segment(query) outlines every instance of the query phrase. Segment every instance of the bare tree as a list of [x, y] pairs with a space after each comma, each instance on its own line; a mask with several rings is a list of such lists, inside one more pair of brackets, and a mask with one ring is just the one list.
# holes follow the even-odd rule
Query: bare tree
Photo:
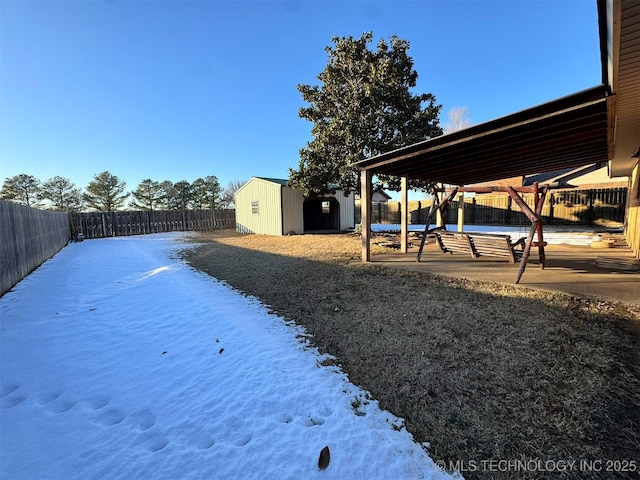
[[224, 208], [234, 208], [235, 204], [234, 194], [247, 182], [243, 180], [231, 180], [225, 188], [222, 193], [222, 197], [221, 206]]
[[453, 107], [448, 111], [447, 115], [449, 120], [443, 127], [445, 133], [450, 133], [465, 129], [471, 125], [469, 118], [469, 112], [468, 108], [463, 106], [464, 107]]

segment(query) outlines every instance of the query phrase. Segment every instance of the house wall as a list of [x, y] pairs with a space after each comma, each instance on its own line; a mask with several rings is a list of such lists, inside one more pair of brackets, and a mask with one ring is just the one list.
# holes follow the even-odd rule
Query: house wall
[[304, 198], [302, 191], [283, 186], [281, 187], [282, 203], [282, 234], [286, 235], [292, 232], [296, 234], [304, 234], [303, 208]]
[[625, 221], [625, 234], [626, 240], [633, 252], [636, 258], [640, 260], [640, 164], [636, 164], [629, 181], [629, 190], [627, 198], [627, 213]]
[[[236, 219], [236, 230], [241, 233], [252, 233], [274, 235], [282, 235], [283, 230], [282, 217], [282, 186], [259, 178], [252, 178], [235, 193]], [[254, 214], [252, 202], [257, 202], [258, 211]]]
[[574, 178], [568, 178], [567, 183], [585, 188], [592, 188], [623, 187], [627, 187], [627, 177], [609, 177], [608, 168], [606, 165], [598, 169], [584, 174]]
[[377, 191], [372, 194], [372, 202], [374, 203], [378, 203], [387, 202], [389, 199], [389, 197], [383, 193], [379, 191]]

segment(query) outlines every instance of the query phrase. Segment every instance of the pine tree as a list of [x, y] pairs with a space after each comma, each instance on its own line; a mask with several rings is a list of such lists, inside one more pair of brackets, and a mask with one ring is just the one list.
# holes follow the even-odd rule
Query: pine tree
[[191, 186], [192, 194], [191, 201], [194, 208], [205, 209], [214, 209], [219, 207], [221, 190], [217, 177], [213, 176], [207, 176], [203, 179], [199, 178], [194, 181]]
[[51, 202], [51, 209], [58, 211], [76, 211], [80, 209], [82, 205], [82, 191], [73, 184], [69, 179], [59, 176], [55, 176], [45, 182], [42, 186], [40, 197]]
[[86, 192], [84, 196], [84, 200], [89, 207], [99, 211], [108, 212], [117, 210], [123, 207], [129, 195], [125, 193], [126, 187], [126, 183], [107, 171], [94, 175], [94, 180], [90, 182], [86, 188]]
[[177, 181], [173, 186], [175, 191], [175, 208], [182, 210], [190, 208], [192, 197], [192, 188], [191, 183], [185, 180]]
[[148, 211], [157, 210], [166, 196], [165, 192], [159, 182], [148, 179], [144, 179], [132, 193], [133, 199], [131, 203], [131, 206], [136, 209]]
[[0, 199], [12, 201], [28, 206], [36, 208], [42, 206], [40, 199], [42, 188], [41, 182], [35, 176], [24, 174], [20, 174], [10, 178], [6, 178], [0, 191]]

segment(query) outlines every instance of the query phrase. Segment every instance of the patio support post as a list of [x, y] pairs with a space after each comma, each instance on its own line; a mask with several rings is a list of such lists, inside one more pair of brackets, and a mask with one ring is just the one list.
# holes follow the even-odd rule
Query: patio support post
[[366, 169], [361, 171], [361, 227], [362, 249], [362, 262], [370, 262], [370, 257], [371, 221], [372, 199], [372, 171]]
[[536, 200], [536, 214], [539, 219], [537, 230], [538, 245], [540, 264], [540, 268], [544, 269], [546, 265], [546, 257], [544, 249], [544, 243], [542, 223], [542, 211], [544, 204], [548, 188], [547, 186], [543, 186], [541, 190], [538, 189], [538, 185], [539, 184], [535, 183], [535, 188], [536, 192], [535, 196]]
[[[445, 226], [445, 220], [444, 216], [445, 212], [443, 210], [443, 205], [440, 205], [437, 211], [436, 212], [436, 227], [439, 227], [444, 228]], [[438, 189], [442, 191], [444, 191], [444, 185], [441, 183], [438, 184]]]
[[408, 176], [402, 176], [401, 179], [401, 248], [401, 253], [407, 253], [408, 249], [408, 214], [409, 216], [408, 207]]
[[465, 197], [464, 192], [460, 192], [458, 196], [458, 213], [457, 226], [458, 232], [463, 232], [464, 228], [464, 208], [465, 204], [464, 197]]

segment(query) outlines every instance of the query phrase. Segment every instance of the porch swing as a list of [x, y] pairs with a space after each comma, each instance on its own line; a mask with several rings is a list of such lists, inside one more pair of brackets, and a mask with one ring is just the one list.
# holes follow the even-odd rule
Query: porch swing
[[[538, 246], [540, 264], [540, 268], [544, 269], [546, 261], [545, 256], [541, 214], [548, 187], [539, 187], [536, 182], [532, 187], [506, 187], [502, 186], [484, 187], [456, 187], [448, 189], [436, 189], [432, 191], [434, 199], [428, 214], [416, 260], [420, 262], [424, 246], [428, 236], [433, 236], [443, 253], [462, 253], [470, 255], [472, 259], [477, 259], [483, 256], [490, 256], [504, 258], [513, 264], [519, 261], [519, 269], [515, 283], [519, 283], [526, 266], [532, 246]], [[461, 192], [487, 193], [496, 192], [505, 192], [509, 195], [531, 222], [531, 226], [527, 237], [522, 237], [513, 243], [510, 235], [495, 234], [476, 232], [450, 232], [444, 227], [429, 228], [433, 217], [438, 210], [444, 219], [454, 197]], [[535, 204], [533, 211], [519, 194], [533, 192]], [[533, 242], [533, 237], [537, 232], [537, 242]], [[438, 195], [439, 191], [443, 193], [442, 201]]]

